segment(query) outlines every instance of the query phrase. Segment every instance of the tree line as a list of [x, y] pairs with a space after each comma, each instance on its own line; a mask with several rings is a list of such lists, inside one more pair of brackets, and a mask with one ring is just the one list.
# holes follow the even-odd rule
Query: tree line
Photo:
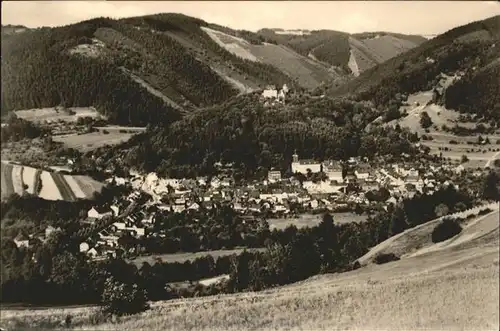
[[[68, 304], [101, 303], [107, 280], [111, 277], [118, 282], [144, 290], [152, 300], [165, 300], [185, 295], [205, 295], [223, 292], [227, 293], [250, 290], [257, 290], [298, 281], [321, 272], [340, 272], [350, 270], [357, 259], [367, 252], [369, 248], [400, 232], [428, 221], [436, 217], [444, 205], [452, 212], [471, 207], [475, 198], [465, 192], [455, 190], [450, 186], [430, 195], [416, 195], [370, 217], [366, 222], [358, 223], [335, 224], [334, 218], [327, 213], [318, 227], [298, 229], [292, 226], [284, 230], [268, 232], [265, 244], [266, 250], [262, 252], [244, 252], [237, 256], [226, 257], [215, 260], [210, 257], [199, 258], [192, 262], [143, 264], [139, 268], [119, 258], [102, 261], [90, 261], [78, 251], [79, 240], [74, 240], [69, 229], [53, 233], [45, 244], [28, 249], [17, 248], [11, 240], [2, 240], [2, 302], [21, 302], [43, 304]], [[192, 281], [221, 274], [230, 274], [230, 280], [224, 284], [207, 288], [193, 287], [187, 290], [174, 289], [166, 283], [184, 280]]]

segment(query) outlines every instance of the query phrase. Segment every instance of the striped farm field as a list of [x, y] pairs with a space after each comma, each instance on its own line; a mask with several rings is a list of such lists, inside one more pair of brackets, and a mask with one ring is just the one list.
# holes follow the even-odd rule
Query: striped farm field
[[90, 198], [97, 191], [101, 191], [101, 189], [105, 185], [101, 183], [86, 176], [82, 176], [78, 175], [80, 176], [73, 176], [73, 177], [83, 192], [84, 192], [86, 197]]
[[55, 172], [51, 173], [51, 174], [55, 184], [64, 200], [70, 201], [74, 201], [76, 200], [76, 196], [74, 192], [73, 192], [71, 188], [65, 180], [63, 174]]
[[63, 200], [63, 198], [50, 172], [44, 171], [43, 171], [41, 175], [42, 186], [39, 195], [42, 198], [48, 200]]
[[[4, 164], [3, 161], [1, 166], [2, 176], [2, 198], [7, 197], [15, 193], [13, 182], [13, 175], [12, 177], [13, 170], [13, 166], [10, 164]], [[3, 191], [4, 189], [4, 185], [5, 187], [5, 191]]]
[[64, 175], [64, 179], [71, 189], [76, 197], [77, 198], [85, 199], [87, 197], [85, 193], [77, 182], [73, 176], [68, 175]]
[[30, 194], [35, 194], [35, 185], [36, 181], [37, 169], [30, 167], [25, 166], [24, 168], [23, 166], [23, 173], [22, 177], [23, 183], [27, 186], [26, 191]]
[[23, 172], [24, 167], [19, 166], [15, 166], [12, 171], [13, 181], [14, 190], [18, 195], [22, 195], [24, 191]]
[[33, 194], [47, 200], [56, 200], [75, 201], [78, 199], [89, 199], [93, 198], [95, 192], [100, 191], [104, 185], [87, 176], [75, 176], [67, 175], [57, 172], [50, 172], [30, 167], [10, 163], [3, 161], [1, 163], [1, 197], [4, 199], [15, 193], [21, 195], [25, 193]]

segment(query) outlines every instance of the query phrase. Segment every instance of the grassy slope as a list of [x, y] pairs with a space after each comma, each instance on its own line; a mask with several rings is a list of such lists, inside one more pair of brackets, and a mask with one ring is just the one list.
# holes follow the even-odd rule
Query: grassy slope
[[[388, 94], [394, 91], [410, 93], [422, 90], [422, 81], [426, 79], [417, 79], [420, 72], [434, 72], [432, 79], [439, 74], [441, 69], [454, 66], [459, 67], [458, 62], [461, 58], [455, 59], [451, 57], [458, 53], [454, 53], [460, 43], [465, 44], [476, 41], [492, 42], [500, 38], [500, 15], [484, 20], [475, 22], [453, 29], [414, 48], [364, 72], [358, 77], [345, 84], [331, 88], [329, 94], [337, 96], [353, 93], [367, 92], [371, 96], [370, 90], [380, 90], [380, 86], [385, 86]], [[439, 57], [443, 61], [430, 64], [426, 62], [427, 57]], [[412, 81], [413, 86], [406, 86], [408, 81]]]
[[[213, 330], [330, 330], [334, 329], [351, 330], [382, 329], [386, 330], [419, 329], [455, 329], [496, 330], [500, 327], [499, 300], [499, 278], [498, 211], [469, 222], [462, 233], [454, 239], [435, 245], [428, 245], [428, 232], [417, 228], [397, 236], [398, 243], [411, 242], [411, 245], [399, 246], [399, 253], [412, 253], [398, 261], [381, 265], [372, 264], [352, 272], [316, 276], [302, 282], [266, 291], [245, 293], [153, 303], [151, 310], [138, 316], [125, 317], [117, 324], [98, 324], [100, 330]], [[93, 308], [79, 308], [66, 310], [24, 311], [6, 310], [2, 312], [4, 325], [54, 325], [69, 313], [73, 315], [73, 323], [77, 329], [90, 328], [88, 317]], [[420, 242], [424, 247], [418, 255], [411, 251]], [[389, 238], [384, 246], [396, 246], [395, 240]], [[373, 249], [372, 254], [379, 251], [383, 243]]]
[[[364, 71], [397, 55], [419, 45], [425, 41], [424, 37], [383, 32], [378, 32], [348, 35], [348, 33], [328, 30], [313, 31], [309, 34], [301, 35], [276, 34], [272, 29], [261, 29], [258, 34], [274, 40], [282, 44], [287, 45], [302, 55], [313, 57], [323, 62], [340, 68], [347, 69], [351, 49], [356, 55], [356, 59], [359, 63], [360, 71]], [[373, 39], [377, 35], [383, 36], [381, 38]]]

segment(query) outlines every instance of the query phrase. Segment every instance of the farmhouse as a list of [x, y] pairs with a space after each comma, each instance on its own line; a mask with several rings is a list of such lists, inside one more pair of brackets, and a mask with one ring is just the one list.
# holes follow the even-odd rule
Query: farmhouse
[[295, 153], [292, 157], [292, 161], [291, 166], [292, 173], [298, 173], [307, 174], [309, 171], [313, 173], [321, 172], [322, 170], [322, 165], [321, 163], [314, 160], [308, 159], [310, 160], [299, 160], [299, 156]]

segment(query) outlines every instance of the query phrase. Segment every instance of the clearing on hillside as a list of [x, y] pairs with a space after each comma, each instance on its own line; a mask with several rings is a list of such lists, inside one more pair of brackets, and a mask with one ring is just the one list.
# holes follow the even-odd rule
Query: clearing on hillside
[[81, 117], [104, 118], [95, 108], [91, 107], [75, 107], [67, 108], [66, 110], [60, 109], [57, 106], [52, 108], [41, 108], [37, 109], [23, 110], [15, 111], [16, 116], [27, 121], [38, 122], [38, 123], [47, 121], [48, 122], [55, 122], [59, 121], [70, 122], [75, 122]]
[[201, 27], [215, 42], [228, 51], [239, 57], [250, 61], [267, 63], [274, 66], [291, 77], [297, 79], [299, 84], [306, 88], [313, 89], [323, 82], [331, 80], [335, 76], [328, 72], [328, 67], [319, 62], [299, 54], [285, 46], [266, 43], [259, 45], [252, 44], [241, 38], [235, 37], [219, 31], [209, 28]]
[[123, 132], [118, 131], [120, 130], [110, 130], [106, 129], [109, 133], [106, 134], [102, 131], [80, 134], [73, 134], [65, 135], [53, 136], [53, 141], [62, 143], [69, 148], [73, 148], [82, 152], [90, 151], [108, 145], [110, 146], [120, 144], [129, 140], [135, 133]]

